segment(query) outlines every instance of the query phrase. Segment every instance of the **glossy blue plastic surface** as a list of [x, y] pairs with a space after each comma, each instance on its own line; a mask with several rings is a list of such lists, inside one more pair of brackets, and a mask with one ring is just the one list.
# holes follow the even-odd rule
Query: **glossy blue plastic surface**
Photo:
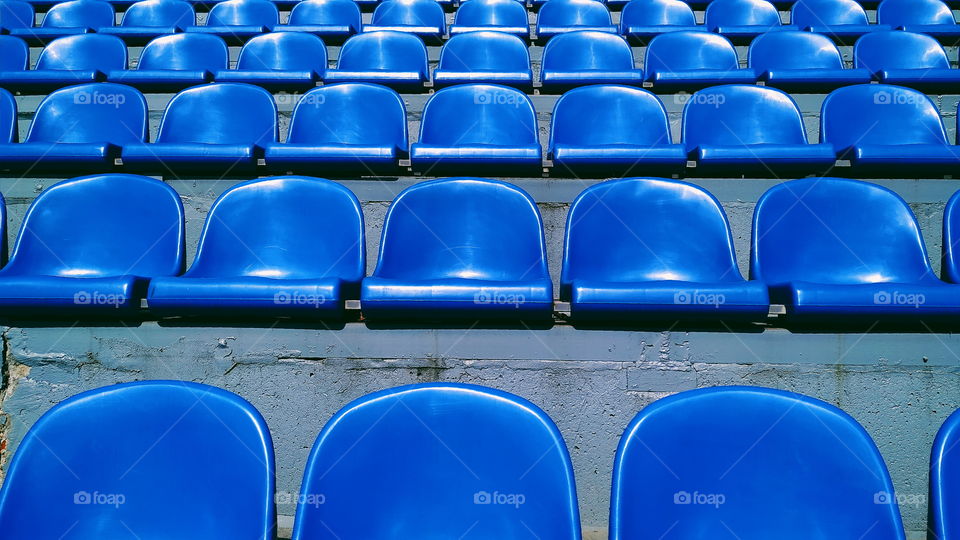
[[508, 33], [516, 35], [526, 40], [529, 36], [528, 16], [524, 4], [515, 0], [470, 0], [459, 7], [455, 15], [454, 24], [450, 26], [450, 32], [452, 36], [457, 34], [483, 30]]
[[864, 8], [855, 0], [798, 0], [793, 6], [791, 12], [791, 24], [800, 30], [808, 31], [826, 35], [839, 42], [847, 44], [853, 43], [858, 37], [868, 33], [880, 30], [891, 30], [889, 26], [884, 25], [870, 24]]
[[224, 0], [216, 3], [209, 13], [205, 26], [192, 26], [184, 29], [188, 32], [196, 32], [216, 35], [223, 38], [232, 45], [241, 44], [252, 37], [272, 30], [279, 22], [279, 11], [275, 3], [268, 0]]
[[6, 0], [0, 4], [0, 29], [7, 30], [18, 28], [29, 28], [33, 26], [35, 18], [34, 9], [30, 3], [18, 0]]
[[231, 70], [221, 69], [215, 73], [216, 82], [237, 82], [255, 84], [272, 91], [289, 91], [305, 90], [315, 87], [327, 68], [327, 57], [325, 43], [318, 37], [309, 33], [289, 32], [274, 32], [254, 37], [244, 45], [239, 55], [236, 68]]
[[418, 92], [423, 90], [424, 83], [429, 80], [427, 50], [423, 41], [414, 34], [392, 31], [382, 32], [367, 32], [351, 37], [341, 48], [336, 69], [329, 69], [324, 76], [324, 83], [345, 82], [366, 82], [385, 85], [400, 91]]
[[646, 80], [653, 83], [655, 89], [667, 91], [692, 90], [720, 84], [753, 84], [757, 79], [757, 74], [751, 69], [740, 69], [737, 53], [732, 43], [722, 36], [699, 31], [679, 31], [659, 35], [651, 40], [645, 54], [644, 65]]
[[884, 0], [878, 7], [877, 13], [878, 23], [888, 25], [894, 28], [931, 35], [950, 45], [954, 45], [960, 37], [960, 25], [957, 25], [952, 9], [945, 3], [939, 0]]
[[907, 86], [930, 93], [946, 93], [955, 91], [960, 83], [960, 70], [951, 68], [946, 52], [936, 39], [927, 35], [902, 31], [880, 32], [866, 36], [857, 41], [854, 53], [854, 66], [870, 70], [883, 83]]
[[0, 73], [15, 71], [22, 71], [28, 69], [29, 65], [29, 48], [25, 42], [19, 38], [7, 35], [0, 35]]
[[488, 31], [474, 31], [454, 36], [441, 49], [438, 67], [433, 74], [434, 87], [440, 88], [456, 84], [479, 83], [492, 83], [532, 90], [533, 76], [530, 65], [530, 59], [526, 44], [519, 37], [505, 33]]
[[721, 33], [733, 42], [739, 44], [748, 44], [752, 39], [765, 32], [780, 29], [782, 24], [778, 10], [774, 5], [766, 0], [714, 0], [706, 7], [704, 25], [711, 32]]
[[[64, 86], [93, 82], [105, 79], [105, 73], [117, 69], [125, 69], [127, 62], [127, 48], [123, 41], [115, 36], [91, 34], [82, 34], [55, 39], [41, 51], [34, 70], [0, 71], [0, 85], [7, 89], [27, 93], [42, 94]], [[97, 3], [103, 0], [89, 0]]]
[[138, 0], [125, 11], [120, 26], [110, 26], [98, 28], [96, 32], [116, 35], [124, 39], [128, 44], [135, 45], [145, 44], [152, 38], [175, 33], [196, 24], [196, 16], [192, 5], [182, 0]]
[[119, 156], [121, 146], [130, 143], [144, 143], [148, 132], [148, 107], [143, 95], [131, 87], [108, 83], [93, 83], [60, 89], [48, 95], [37, 107], [30, 129], [23, 143], [15, 144], [0, 144], [0, 169], [35, 174], [71, 175], [83, 172], [104, 172], [112, 169], [114, 158]]
[[[0, 314], [5, 317], [123, 317], [135, 313], [146, 290], [149, 277], [179, 275], [184, 269], [184, 230], [182, 205], [177, 192], [159, 180], [128, 174], [108, 174], [76, 178], [58, 183], [46, 189], [33, 201], [25, 216], [8, 264], [0, 272]], [[33, 520], [28, 520], [30, 527], [40, 526]]]
[[252, 318], [274, 317], [319, 318], [339, 318], [343, 315], [344, 298], [357, 298], [359, 285], [365, 270], [365, 251], [363, 219], [359, 202], [347, 188], [328, 180], [307, 177], [285, 176], [244, 182], [225, 191], [212, 206], [200, 237], [197, 255], [190, 269], [181, 277], [156, 278], [151, 281], [148, 298], [151, 311], [166, 316], [200, 316]]
[[951, 197], [944, 208], [942, 236], [941, 278], [950, 283], [960, 284], [960, 251], [958, 247], [960, 243], [960, 191]]
[[113, 7], [107, 2], [100, 0], [73, 0], [54, 5], [44, 16], [40, 27], [22, 27], [9, 29], [10, 34], [23, 38], [32, 46], [41, 45], [60, 37], [90, 32], [94, 29], [106, 26], [112, 26], [115, 21], [115, 15]]
[[364, 25], [363, 32], [388, 31], [398, 31], [413, 34], [432, 44], [439, 44], [446, 32], [445, 14], [442, 7], [434, 0], [390, 0], [381, 2], [376, 8], [373, 14], [371, 24]]
[[766, 33], [756, 38], [751, 44], [748, 55], [748, 64], [766, 85], [790, 92], [802, 92], [825, 93], [837, 88], [854, 84], [865, 84], [871, 82], [872, 74], [866, 68], [846, 69], [839, 49], [828, 37], [818, 34], [801, 31], [780, 31]]
[[960, 494], [960, 462], [957, 458], [960, 445], [960, 411], [955, 411], [944, 422], [937, 434], [932, 446], [929, 478], [930, 489], [928, 537], [932, 539], [951, 539], [960, 534], [960, 516], [957, 511]]
[[339, 44], [349, 37], [361, 31], [361, 13], [357, 3], [352, 0], [304, 0], [296, 3], [292, 10], [287, 24], [275, 26], [274, 31], [290, 31], [311, 33], [320, 37], [327, 43]]
[[630, 178], [597, 183], [579, 195], [570, 208], [567, 221], [561, 279], [561, 299], [571, 302], [571, 314], [575, 322], [592, 321], [622, 322], [644, 320], [708, 319], [766, 320], [769, 306], [766, 286], [759, 282], [746, 282], [737, 266], [732, 237], [726, 217], [718, 201], [702, 188], [683, 182], [652, 178]]
[[691, 158], [696, 159], [698, 175], [745, 176], [771, 177], [798, 176], [824, 172], [836, 163], [836, 151], [831, 144], [808, 144], [802, 117], [796, 102], [785, 92], [771, 88], [743, 85], [725, 85], [700, 90], [690, 98], [684, 108], [682, 130], [683, 142]]
[[643, 82], [643, 71], [635, 67], [633, 55], [630, 46], [622, 36], [603, 32], [589, 31], [578, 31], [561, 34], [549, 41], [543, 50], [541, 78], [543, 92], [561, 92], [567, 89], [590, 84], [630, 84], [640, 86]]
[[810, 397], [774, 389], [730, 386], [690, 390], [661, 399], [645, 407], [626, 428], [615, 457], [611, 501], [610, 540], [667, 538], [722, 538], [729, 537], [788, 540], [830, 540], [856, 537], [865, 540], [904, 540], [903, 528], [890, 476], [878, 449], [862, 426], [840, 409]]
[[[555, 424], [539, 407], [515, 395], [479, 386], [450, 383], [433, 383], [398, 387], [370, 394], [346, 405], [323, 428], [308, 458], [300, 498], [293, 534], [293, 540], [373, 539], [378, 538], [457, 538], [468, 532], [478, 538], [497, 539], [538, 538], [560, 540], [581, 539], [574, 476], [565, 443]], [[369, 512], [370, 492], [379, 493], [376, 512]], [[325, 504], [309, 504], [322, 493]]]
[[398, 158], [406, 156], [408, 140], [405, 107], [401, 96], [389, 88], [367, 83], [340, 83], [315, 89], [305, 94], [294, 110], [286, 143], [272, 143], [265, 146], [265, 159], [268, 169], [277, 172], [320, 173], [328, 175], [369, 175], [398, 174]]
[[107, 74], [108, 81], [130, 85], [146, 92], [175, 92], [199, 84], [210, 82], [213, 78], [213, 73], [228, 66], [229, 54], [227, 46], [223, 39], [215, 35], [184, 33], [155, 38], [143, 48], [136, 70], [113, 70]]
[[588, 30], [612, 33], [616, 33], [617, 29], [606, 6], [601, 2], [594, 0], [550, 0], [543, 5], [538, 14], [536, 26], [537, 39], [543, 41], [555, 35], [573, 31]]
[[878, 185], [847, 179], [822, 178], [790, 181], [771, 188], [760, 199], [755, 208], [751, 260], [751, 277], [769, 284], [772, 302], [786, 304], [789, 314], [821, 322], [842, 321], [859, 317], [874, 320], [889, 320], [946, 316], [955, 318], [960, 312], [960, 286], [946, 284], [938, 279], [931, 268], [917, 222], [908, 205], [895, 193]]
[[851, 160], [853, 174], [886, 178], [895, 177], [919, 177], [955, 174], [960, 163], [960, 149], [948, 143], [945, 130], [936, 105], [924, 94], [916, 90], [890, 85], [854, 85], [830, 93], [822, 105], [820, 135], [821, 141], [833, 144], [842, 158]]
[[248, 173], [253, 170], [265, 144], [278, 141], [277, 107], [272, 95], [264, 89], [250, 85], [234, 83], [215, 83], [190, 88], [179, 93], [170, 101], [164, 113], [155, 143], [124, 146], [121, 154], [125, 170], [158, 174], [177, 174], [182, 173], [223, 175]]
[[548, 321], [552, 315], [552, 283], [548, 274], [542, 222], [536, 204], [528, 194], [517, 187], [503, 182], [473, 178], [454, 178], [422, 182], [404, 190], [392, 203], [385, 218], [377, 266], [372, 276], [362, 280], [361, 307], [367, 320], [430, 320], [445, 322], [452, 319], [509, 322], [520, 320]]
[[470, 84], [441, 89], [428, 99], [423, 111], [419, 140], [411, 146], [411, 159], [414, 170], [430, 175], [469, 174], [520, 176], [532, 174], [542, 168], [542, 154], [538, 136], [538, 127], [534, 107], [529, 97], [518, 90], [498, 85]]
[[640, 44], [645, 43], [657, 35], [668, 32], [676, 31], [705, 29], [696, 24], [695, 16], [689, 4], [680, 0], [630, 0], [623, 8], [620, 20], [620, 33], [633, 42]]
[[650, 92], [637, 88], [609, 85], [594, 85], [571, 90], [560, 97], [553, 110], [549, 148], [550, 156], [554, 164], [553, 173], [570, 174], [576, 177], [616, 177], [641, 172], [669, 175], [681, 171], [686, 163], [686, 153], [682, 145], [672, 143], [667, 113], [662, 102]]
[[31, 427], [14, 454], [0, 497], [0, 526], [8, 540], [38, 538], [174, 538], [185, 540], [212, 538], [244, 538], [269, 540], [274, 538], [274, 453], [269, 431], [262, 417], [252, 405], [236, 395], [214, 387], [187, 382], [158, 380], [118, 384], [80, 393], [54, 406]]
[[0, 144], [15, 143], [18, 141], [18, 112], [16, 101], [13, 95], [8, 91], [0, 89]]

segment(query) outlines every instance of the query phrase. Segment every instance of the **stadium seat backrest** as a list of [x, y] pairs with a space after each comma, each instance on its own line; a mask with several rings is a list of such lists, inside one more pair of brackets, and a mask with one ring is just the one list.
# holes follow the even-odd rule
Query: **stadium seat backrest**
[[875, 84], [850, 86], [836, 90], [827, 97], [822, 106], [820, 136], [822, 142], [832, 143], [839, 150], [859, 144], [893, 145], [906, 144], [948, 144], [945, 129], [936, 106], [926, 95], [916, 90], [890, 85]]
[[187, 2], [180, 0], [141, 0], [133, 4], [125, 12], [120, 26], [147, 27], [172, 27], [185, 28], [196, 24], [196, 16], [193, 7]]
[[680, 0], [631, 0], [624, 7], [621, 14], [621, 25], [650, 26], [696, 26], [695, 16], [689, 4]]
[[361, 30], [361, 13], [359, 8], [353, 0], [305, 0], [297, 3], [291, 11], [289, 21], [289, 25], [349, 25], [355, 32]]
[[631, 48], [624, 38], [616, 34], [594, 31], [577, 31], [559, 35], [551, 39], [544, 48], [542, 60], [544, 70], [570, 71], [605, 70], [635, 70], [634, 60]]
[[886, 24], [895, 27], [906, 25], [918, 25], [955, 24], [956, 20], [950, 7], [945, 3], [939, 0], [883, 0], [877, 8], [877, 18], [879, 24]]
[[23, 40], [14, 36], [0, 35], [0, 71], [17, 71], [26, 70], [29, 66], [29, 48]]
[[892, 282], [916, 282], [934, 278], [916, 219], [904, 200], [888, 189], [871, 183], [837, 178], [809, 178], [786, 182], [773, 187], [761, 196], [755, 208], [751, 252], [751, 277], [773, 284], [801, 281], [826, 284], [846, 284]]
[[273, 2], [266, 0], [227, 0], [215, 4], [210, 11], [207, 21], [207, 26], [230, 26], [257, 25], [272, 28], [279, 23], [279, 10]]
[[885, 31], [866, 34], [857, 40], [854, 51], [854, 67], [866, 68], [874, 72], [884, 69], [924, 69], [931, 68], [950, 69], [950, 62], [942, 46], [933, 38], [927, 35], [901, 31]]
[[509, 72], [530, 71], [530, 59], [526, 44], [518, 37], [505, 33], [486, 31], [476, 31], [453, 36], [441, 50], [438, 69], [454, 71], [480, 71], [487, 70]]
[[288, 143], [326, 145], [390, 145], [405, 150], [408, 141], [406, 115], [403, 99], [395, 91], [383, 86], [365, 83], [341, 83], [316, 88], [305, 94], [295, 108], [289, 130]]
[[477, 144], [506, 145], [525, 145], [538, 144], [538, 128], [534, 108], [529, 98], [518, 90], [496, 85], [471, 84], [454, 86], [440, 90], [431, 96], [424, 108], [419, 139], [421, 143], [453, 146]]
[[73, 0], [53, 5], [46, 14], [41, 23], [41, 27], [80, 27], [95, 28], [113, 26], [115, 21], [115, 13], [111, 3], [101, 0]]
[[766, 0], [713, 0], [707, 7], [705, 14], [705, 26], [712, 32], [718, 27], [731, 26], [754, 26], [769, 27], [781, 25], [781, 19], [778, 11], [774, 5]]
[[243, 182], [225, 191], [212, 206], [201, 234], [196, 258], [188, 274], [193, 277], [245, 276], [284, 279], [307, 279], [321, 277], [336, 277], [358, 284], [365, 271], [365, 253], [363, 221], [360, 205], [355, 195], [342, 185], [323, 179], [293, 176], [285, 176]]
[[[122, 70], [127, 68], [127, 48], [123, 40], [116, 36], [103, 34], [81, 34], [62, 37], [54, 40], [47, 45], [40, 53], [35, 69], [40, 70], [97, 70], [105, 72], [112, 70]], [[102, 2], [102, 0], [89, 0], [95, 2]]]
[[95, 83], [72, 86], [52, 92], [38, 105], [25, 142], [61, 143], [110, 143], [118, 146], [127, 143], [145, 142], [148, 135], [148, 108], [146, 100], [140, 92], [128, 86], [111, 83]]
[[7, 28], [31, 28], [34, 24], [35, 15], [33, 7], [30, 3], [18, 0], [5, 0], [0, 5], [0, 27]]
[[327, 57], [325, 43], [318, 37], [311, 34], [295, 32], [275, 32], [256, 36], [248, 41], [241, 50], [237, 63], [237, 69], [244, 70], [266, 70], [311, 71], [321, 73], [327, 68]]
[[277, 107], [272, 95], [264, 89], [251, 85], [235, 83], [219, 83], [193, 87], [178, 93], [168, 104], [160, 126], [157, 142], [172, 143], [255, 144], [263, 144], [277, 141], [278, 131]]
[[454, 278], [500, 280], [505, 281], [548, 277], [542, 223], [538, 209], [531, 197], [516, 186], [498, 181], [470, 178], [455, 178], [423, 182], [405, 190], [393, 201], [385, 218], [378, 262], [374, 276], [395, 279], [443, 279]]
[[582, 146], [625, 144], [653, 146], [671, 144], [670, 128], [664, 105], [653, 93], [634, 87], [608, 85], [590, 85], [568, 91], [559, 98], [554, 108], [551, 126], [551, 148], [555, 144]]
[[377, 5], [372, 17], [372, 24], [388, 26], [433, 26], [445, 28], [445, 15], [441, 6], [433, 0], [386, 0]]
[[427, 50], [423, 41], [415, 35], [396, 31], [379, 31], [359, 34], [348, 39], [341, 49], [338, 61], [338, 69], [353, 71], [412, 71], [426, 74], [428, 70]]
[[654, 70], [663, 71], [679, 71], [705, 69], [714, 70], [732, 70], [740, 68], [737, 53], [731, 42], [723, 36], [697, 31], [681, 31], [662, 34], [651, 40], [645, 54], [644, 69], [648, 71]]
[[516, 0], [471, 0], [462, 4], [455, 14], [455, 24], [467, 26], [491, 26], [524, 27], [528, 25], [528, 16], [524, 5]]
[[941, 275], [944, 280], [953, 283], [960, 283], [960, 192], [956, 192], [949, 200], [944, 209], [942, 234], [943, 244], [943, 251], [941, 261]]
[[0, 89], [0, 144], [13, 143], [18, 141], [18, 110], [15, 98], [9, 91]]
[[226, 44], [222, 38], [211, 34], [191, 33], [180, 33], [173, 35], [161, 36], [150, 41], [143, 49], [136, 69], [143, 70], [204, 70], [213, 71], [226, 69], [229, 61], [229, 52]]
[[748, 65], [759, 73], [774, 70], [809, 69], [844, 69], [844, 62], [838, 48], [828, 36], [802, 31], [779, 31], [764, 33], [753, 40], [748, 51]]
[[626, 428], [616, 453], [611, 500], [610, 540], [659, 538], [665, 534], [679, 538], [720, 538], [732, 532], [742, 538], [775, 538], [789, 540], [820, 538], [867, 538], [903, 540], [904, 532], [889, 473], [874, 442], [859, 423], [841, 410], [825, 402], [789, 392], [757, 387], [714, 387], [683, 392], [658, 400], [644, 408]]
[[798, 0], [793, 6], [791, 12], [791, 23], [801, 29], [811, 27], [835, 25], [867, 25], [869, 22], [864, 8], [854, 0]]
[[628, 178], [599, 183], [587, 189], [576, 198], [568, 214], [561, 281], [562, 286], [568, 286], [575, 280], [583, 279], [611, 282], [682, 281], [719, 282], [735, 282], [743, 279], [736, 263], [733, 242], [726, 216], [718, 201], [704, 189], [684, 182], [653, 178]]
[[800, 111], [794, 100], [785, 92], [772, 88], [744, 85], [724, 85], [704, 89], [694, 94], [685, 105], [683, 114], [682, 135], [684, 143], [689, 150], [703, 144], [737, 146], [751, 144], [807, 144], [807, 138]]
[[35, 423], [21, 442], [12, 461], [0, 497], [0, 526], [9, 538], [56, 538], [68, 533], [82, 538], [119, 538], [133, 534], [143, 537], [181, 538], [216, 537], [272, 539], [274, 532], [274, 452], [266, 424], [254, 407], [235, 394], [206, 385], [177, 381], [145, 381], [109, 386], [78, 394], [54, 406]]
[[930, 538], [948, 539], [960, 534], [960, 514], [958, 514], [958, 502], [960, 502], [960, 451], [960, 413], [954, 412], [945, 421], [937, 433], [932, 447], [930, 467], [930, 522], [928, 527]]
[[75, 178], [58, 183], [41, 192], [28, 209], [4, 273], [27, 275], [45, 275], [71, 277], [138, 276], [174, 275], [183, 271], [184, 257], [184, 235], [183, 208], [177, 192], [160, 180], [130, 174], [107, 174]]
[[594, 0], [550, 0], [543, 5], [538, 14], [537, 26], [561, 27], [578, 26], [609, 26], [613, 23], [611, 16], [606, 6], [601, 2]]
[[[468, 531], [479, 538], [548, 538], [556, 540], [579, 540], [580, 532], [574, 477], [566, 445], [552, 420], [537, 406], [517, 396], [478, 386], [451, 383], [404, 386], [367, 395], [343, 407], [323, 428], [308, 459], [301, 492], [293, 536], [295, 540], [322, 538], [458, 538]], [[309, 504], [323, 494], [324, 504]], [[371, 496], [377, 508], [370, 512]]]

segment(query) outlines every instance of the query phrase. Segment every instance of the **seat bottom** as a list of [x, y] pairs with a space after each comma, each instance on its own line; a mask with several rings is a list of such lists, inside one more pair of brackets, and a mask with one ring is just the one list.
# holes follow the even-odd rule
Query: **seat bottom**
[[121, 158], [124, 170], [132, 172], [146, 172], [156, 174], [206, 174], [219, 175], [249, 173], [255, 172], [256, 162], [255, 147], [247, 145], [188, 143], [144, 143], [124, 146], [121, 152]]
[[519, 146], [477, 145], [445, 146], [414, 143], [411, 147], [411, 163], [414, 171], [432, 175], [455, 174], [498, 174], [508, 176], [539, 174], [542, 170], [542, 157], [540, 145]]
[[0, 274], [0, 317], [17, 318], [36, 316], [59, 318], [78, 316], [88, 317], [123, 318], [135, 313], [140, 308], [140, 300], [144, 295], [147, 282], [145, 278], [130, 275], [93, 278], [87, 278], [35, 275], [18, 275]]
[[768, 315], [770, 303], [765, 283], [747, 281], [710, 283], [669, 281], [622, 283], [575, 280], [571, 286], [571, 315], [574, 320], [598, 321], [649, 320], [718, 320], [763, 321]]
[[184, 276], [156, 278], [151, 281], [147, 297], [150, 311], [162, 317], [185, 316], [211, 316], [225, 318], [342, 318], [344, 304], [341, 294], [341, 280], [334, 278], [300, 279], [293, 280], [252, 277], [197, 278]]

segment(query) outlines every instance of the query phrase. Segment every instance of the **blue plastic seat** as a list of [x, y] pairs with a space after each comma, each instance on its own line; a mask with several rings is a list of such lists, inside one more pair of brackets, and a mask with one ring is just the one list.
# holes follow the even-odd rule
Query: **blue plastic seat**
[[694, 13], [689, 4], [681, 0], [630, 0], [623, 8], [620, 20], [620, 33], [633, 43], [644, 44], [657, 35], [664, 33], [678, 31], [692, 31], [705, 29], [697, 25]]
[[111, 385], [76, 395], [52, 407], [27, 432], [14, 455], [0, 497], [0, 525], [8, 538], [56, 538], [68, 532], [80, 538], [121, 538], [134, 532], [142, 538], [199, 538], [224, 536], [234, 538], [272, 538], [275, 529], [273, 448], [268, 428], [259, 412], [249, 403], [232, 393], [210, 386], [181, 381], [155, 380]]
[[686, 164], [686, 153], [682, 145], [672, 143], [669, 123], [664, 106], [657, 97], [645, 90], [623, 86], [603, 85], [592, 85], [571, 90], [559, 98], [553, 110], [550, 135], [549, 152], [554, 164], [551, 174], [581, 177], [618, 177], [639, 172], [667, 175], [679, 173]]
[[319, 37], [306, 33], [282, 32], [273, 32], [252, 38], [242, 48], [235, 69], [228, 70], [224, 67], [215, 73], [216, 82], [234, 82], [255, 84], [272, 91], [292, 91], [305, 90], [315, 87], [325, 71], [327, 66], [326, 46]]
[[127, 86], [107, 83], [94, 83], [63, 88], [48, 95], [37, 108], [29, 131], [23, 143], [13, 144], [0, 144], [0, 170], [15, 171], [34, 175], [49, 174], [62, 177], [85, 172], [103, 172], [111, 170], [122, 146], [129, 143], [142, 143], [146, 140], [148, 109], [145, 98], [136, 90]]
[[406, 114], [403, 99], [395, 91], [382, 86], [365, 83], [342, 83], [314, 89], [304, 95], [294, 110], [286, 143], [270, 143], [265, 146], [265, 162], [269, 170], [276, 172], [312, 173], [339, 176], [398, 175], [398, 160], [407, 155], [408, 144]]
[[109, 81], [133, 86], [145, 92], [175, 92], [196, 85], [212, 81], [214, 72], [227, 68], [229, 55], [227, 46], [223, 39], [215, 35], [184, 33], [156, 38], [148, 43], [142, 50], [136, 69], [132, 70], [123, 69], [110, 71], [107, 75]]
[[394, 31], [412, 34], [431, 44], [440, 44], [446, 33], [446, 25], [443, 7], [435, 0], [384, 0], [376, 8], [373, 14], [371, 23], [363, 26], [363, 32]]
[[[0, 71], [0, 85], [7, 89], [27, 93], [37, 93], [42, 94], [66, 86], [105, 80], [107, 72], [127, 68], [127, 47], [121, 39], [115, 36], [94, 34], [88, 35], [82, 34], [57, 39], [50, 43], [41, 51], [34, 70]], [[88, 0], [96, 3], [103, 0]]]
[[945, 3], [939, 0], [884, 0], [877, 8], [878, 23], [898, 29], [930, 35], [947, 44], [954, 45], [960, 40], [960, 26], [956, 22], [952, 9]]
[[549, 322], [552, 315], [552, 283], [548, 274], [542, 223], [538, 209], [532, 198], [518, 187], [498, 181], [474, 178], [453, 178], [422, 182], [404, 190], [392, 203], [385, 218], [377, 266], [372, 276], [363, 280], [361, 291], [361, 308], [367, 321], [427, 321], [443, 323], [451, 321], [479, 321], [497, 323], [514, 323], [518, 321]]
[[960, 148], [949, 144], [944, 126], [936, 106], [927, 96], [916, 90], [888, 85], [857, 85], [836, 90], [827, 97], [822, 106], [820, 135], [821, 141], [833, 144], [842, 158], [851, 161], [851, 173], [860, 176], [888, 178], [895, 177], [920, 177], [956, 175], [960, 161]]
[[[581, 540], [574, 474], [565, 442], [556, 426], [543, 410], [519, 396], [484, 387], [453, 383], [436, 383], [404, 386], [373, 393], [349, 403], [330, 420], [319, 435], [307, 461], [300, 498], [293, 533], [293, 540], [341, 538], [458, 538], [469, 530], [469, 535], [488, 539], [539, 538], [557, 540]], [[379, 493], [376, 513], [365, 510], [372, 492]], [[309, 504], [320, 494], [324, 494], [324, 504]]]
[[523, 3], [516, 0], [469, 0], [461, 5], [456, 12], [454, 22], [449, 29], [451, 36], [477, 31], [496, 31], [515, 35], [525, 40], [530, 39], [530, 34], [527, 11]]
[[893, 192], [881, 186], [853, 180], [830, 178], [812, 178], [783, 183], [768, 190], [757, 203], [754, 218], [750, 276], [769, 284], [772, 302], [786, 305], [788, 315], [799, 321], [836, 325], [858, 321], [900, 322], [920, 320], [954, 319], [960, 312], [960, 286], [947, 284], [937, 278], [930, 265], [917, 221], [906, 202]]
[[932, 539], [946, 539], [956, 537], [960, 530], [956, 507], [957, 498], [960, 493], [960, 475], [957, 468], [957, 454], [960, 419], [960, 412], [956, 411], [944, 421], [937, 434], [932, 446], [929, 477], [930, 490], [928, 535]]
[[411, 145], [411, 160], [414, 171], [433, 176], [472, 174], [515, 176], [538, 174], [542, 169], [542, 154], [539, 142], [536, 115], [530, 98], [518, 90], [498, 85], [470, 84], [442, 89], [431, 96], [423, 109], [419, 141]]
[[109, 174], [76, 178], [58, 183], [41, 192], [27, 211], [8, 264], [0, 272], [0, 317], [21, 319], [33, 317], [50, 318], [80, 317], [87, 318], [125, 318], [136, 314], [150, 277], [180, 275], [184, 266], [184, 240], [183, 209], [178, 194], [162, 181], [135, 175]]
[[405, 92], [414, 92], [423, 91], [424, 85], [429, 79], [427, 50], [423, 41], [413, 34], [391, 31], [366, 32], [350, 38], [341, 48], [336, 69], [328, 69], [324, 77], [324, 83], [347, 82], [366, 82], [384, 85]]
[[604, 4], [596, 0], [550, 0], [543, 5], [538, 14], [536, 26], [536, 37], [541, 42], [545, 41], [554, 36], [562, 33], [585, 30], [612, 33], [617, 33], [617, 28], [613, 23], [610, 13]]
[[611, 499], [610, 540], [623, 540], [666, 536], [680, 538], [725, 538], [734, 530], [739, 538], [798, 540], [818, 538], [861, 538], [865, 540], [903, 540], [905, 536], [891, 479], [879, 450], [863, 427], [843, 411], [825, 402], [797, 394], [768, 388], [727, 386], [686, 391], [658, 400], [644, 408], [626, 428], [615, 456]]
[[22, 27], [12, 28], [8, 30], [10, 34], [22, 38], [31, 45], [41, 45], [61, 37], [87, 33], [101, 27], [112, 26], [116, 20], [114, 10], [110, 3], [100, 0], [73, 0], [54, 5], [45, 15], [39, 27]]
[[0, 31], [7, 32], [13, 29], [33, 27], [35, 19], [34, 7], [28, 2], [17, 0], [5, 0], [0, 5]]
[[823, 34], [840, 43], [851, 44], [862, 35], [881, 30], [891, 30], [889, 26], [869, 23], [866, 12], [859, 2], [852, 0], [798, 0], [793, 6], [791, 12], [791, 25], [800, 30]]
[[279, 11], [276, 5], [269, 0], [225, 0], [215, 4], [209, 12], [205, 26], [190, 26], [185, 31], [211, 34], [224, 38], [230, 45], [238, 45], [257, 35], [271, 31], [279, 22]]
[[[438, 65], [433, 76], [434, 88], [440, 88], [456, 84], [479, 83], [492, 83], [515, 87], [525, 90], [532, 90], [533, 76], [530, 65], [530, 59], [526, 44], [518, 37], [500, 32], [476, 31], [454, 36], [442, 48]], [[517, 0], [505, 0], [513, 3]]]
[[360, 9], [354, 0], [304, 0], [297, 3], [292, 10], [287, 24], [274, 27], [274, 31], [304, 32], [313, 34], [323, 39], [325, 43], [341, 44], [349, 37], [360, 32], [362, 26]]
[[706, 7], [704, 24], [709, 31], [722, 34], [736, 44], [748, 44], [756, 37], [768, 31], [780, 30], [782, 26], [780, 15], [776, 7], [770, 2], [766, 0], [714, 0]]
[[568, 89], [589, 84], [611, 84], [642, 85], [644, 80], [643, 70], [636, 68], [630, 46], [622, 36], [597, 31], [578, 31], [561, 34], [549, 41], [543, 50], [541, 78], [543, 92], [561, 92]]
[[278, 140], [277, 107], [272, 95], [264, 89], [250, 85], [234, 83], [216, 83], [190, 88], [179, 93], [170, 101], [164, 113], [155, 143], [124, 145], [121, 155], [124, 168], [129, 171], [168, 175], [178, 175], [182, 173], [221, 176], [252, 173], [265, 145]]
[[119, 26], [112, 26], [98, 28], [97, 33], [117, 35], [130, 45], [142, 45], [157, 37], [173, 34], [196, 24], [196, 16], [192, 5], [182, 0], [140, 0], [126, 10]]
[[646, 79], [658, 91], [694, 90], [720, 84], [753, 84], [757, 79], [757, 74], [751, 69], [741, 69], [736, 51], [732, 43], [723, 36], [698, 31], [681, 31], [660, 35], [651, 40], [645, 54], [644, 67]]
[[183, 276], [151, 279], [148, 297], [150, 312], [163, 316], [190, 316], [251, 319], [286, 317], [305, 319], [342, 319], [345, 298], [358, 298], [360, 281], [365, 273], [365, 250], [363, 220], [359, 201], [347, 188], [328, 180], [305, 177], [285, 176], [243, 182], [225, 191], [212, 206], [200, 237], [197, 255], [191, 267]]
[[652, 178], [629, 178], [598, 183], [582, 192], [570, 207], [567, 222], [561, 278], [560, 299], [571, 303], [571, 314], [574, 322], [601, 322], [621, 324], [626, 322], [692, 320], [765, 321], [769, 310], [769, 300], [765, 283], [745, 281], [737, 265], [732, 236], [725, 214], [718, 201], [704, 189], [684, 182]]
[[19, 38], [7, 35], [0, 35], [0, 74], [7, 72], [24, 71], [28, 69], [29, 65], [29, 48], [25, 42]]
[[684, 106], [682, 131], [684, 143], [691, 159], [696, 159], [697, 175], [772, 177], [776, 178], [824, 173], [836, 164], [836, 151], [830, 143], [809, 144], [801, 113], [795, 101], [785, 92], [771, 88], [742, 85], [725, 85], [697, 91]]
[[[19, 140], [18, 115], [18, 111], [16, 101], [13, 95], [8, 91], [0, 89], [0, 145], [15, 143]], [[0, 224], [0, 228], [3, 228], [3, 224]]]
[[906, 86], [932, 93], [949, 93], [955, 91], [960, 83], [960, 70], [951, 68], [946, 52], [936, 39], [927, 35], [901, 31], [891, 31], [872, 34], [864, 37], [857, 41], [854, 51], [854, 66], [870, 71], [882, 83]]
[[839, 49], [828, 37], [818, 34], [801, 31], [781, 31], [766, 33], [758, 37], [751, 43], [748, 55], [748, 65], [766, 85], [791, 92], [825, 93], [842, 86], [871, 83], [872, 77], [870, 71], [860, 68], [846, 69]]

